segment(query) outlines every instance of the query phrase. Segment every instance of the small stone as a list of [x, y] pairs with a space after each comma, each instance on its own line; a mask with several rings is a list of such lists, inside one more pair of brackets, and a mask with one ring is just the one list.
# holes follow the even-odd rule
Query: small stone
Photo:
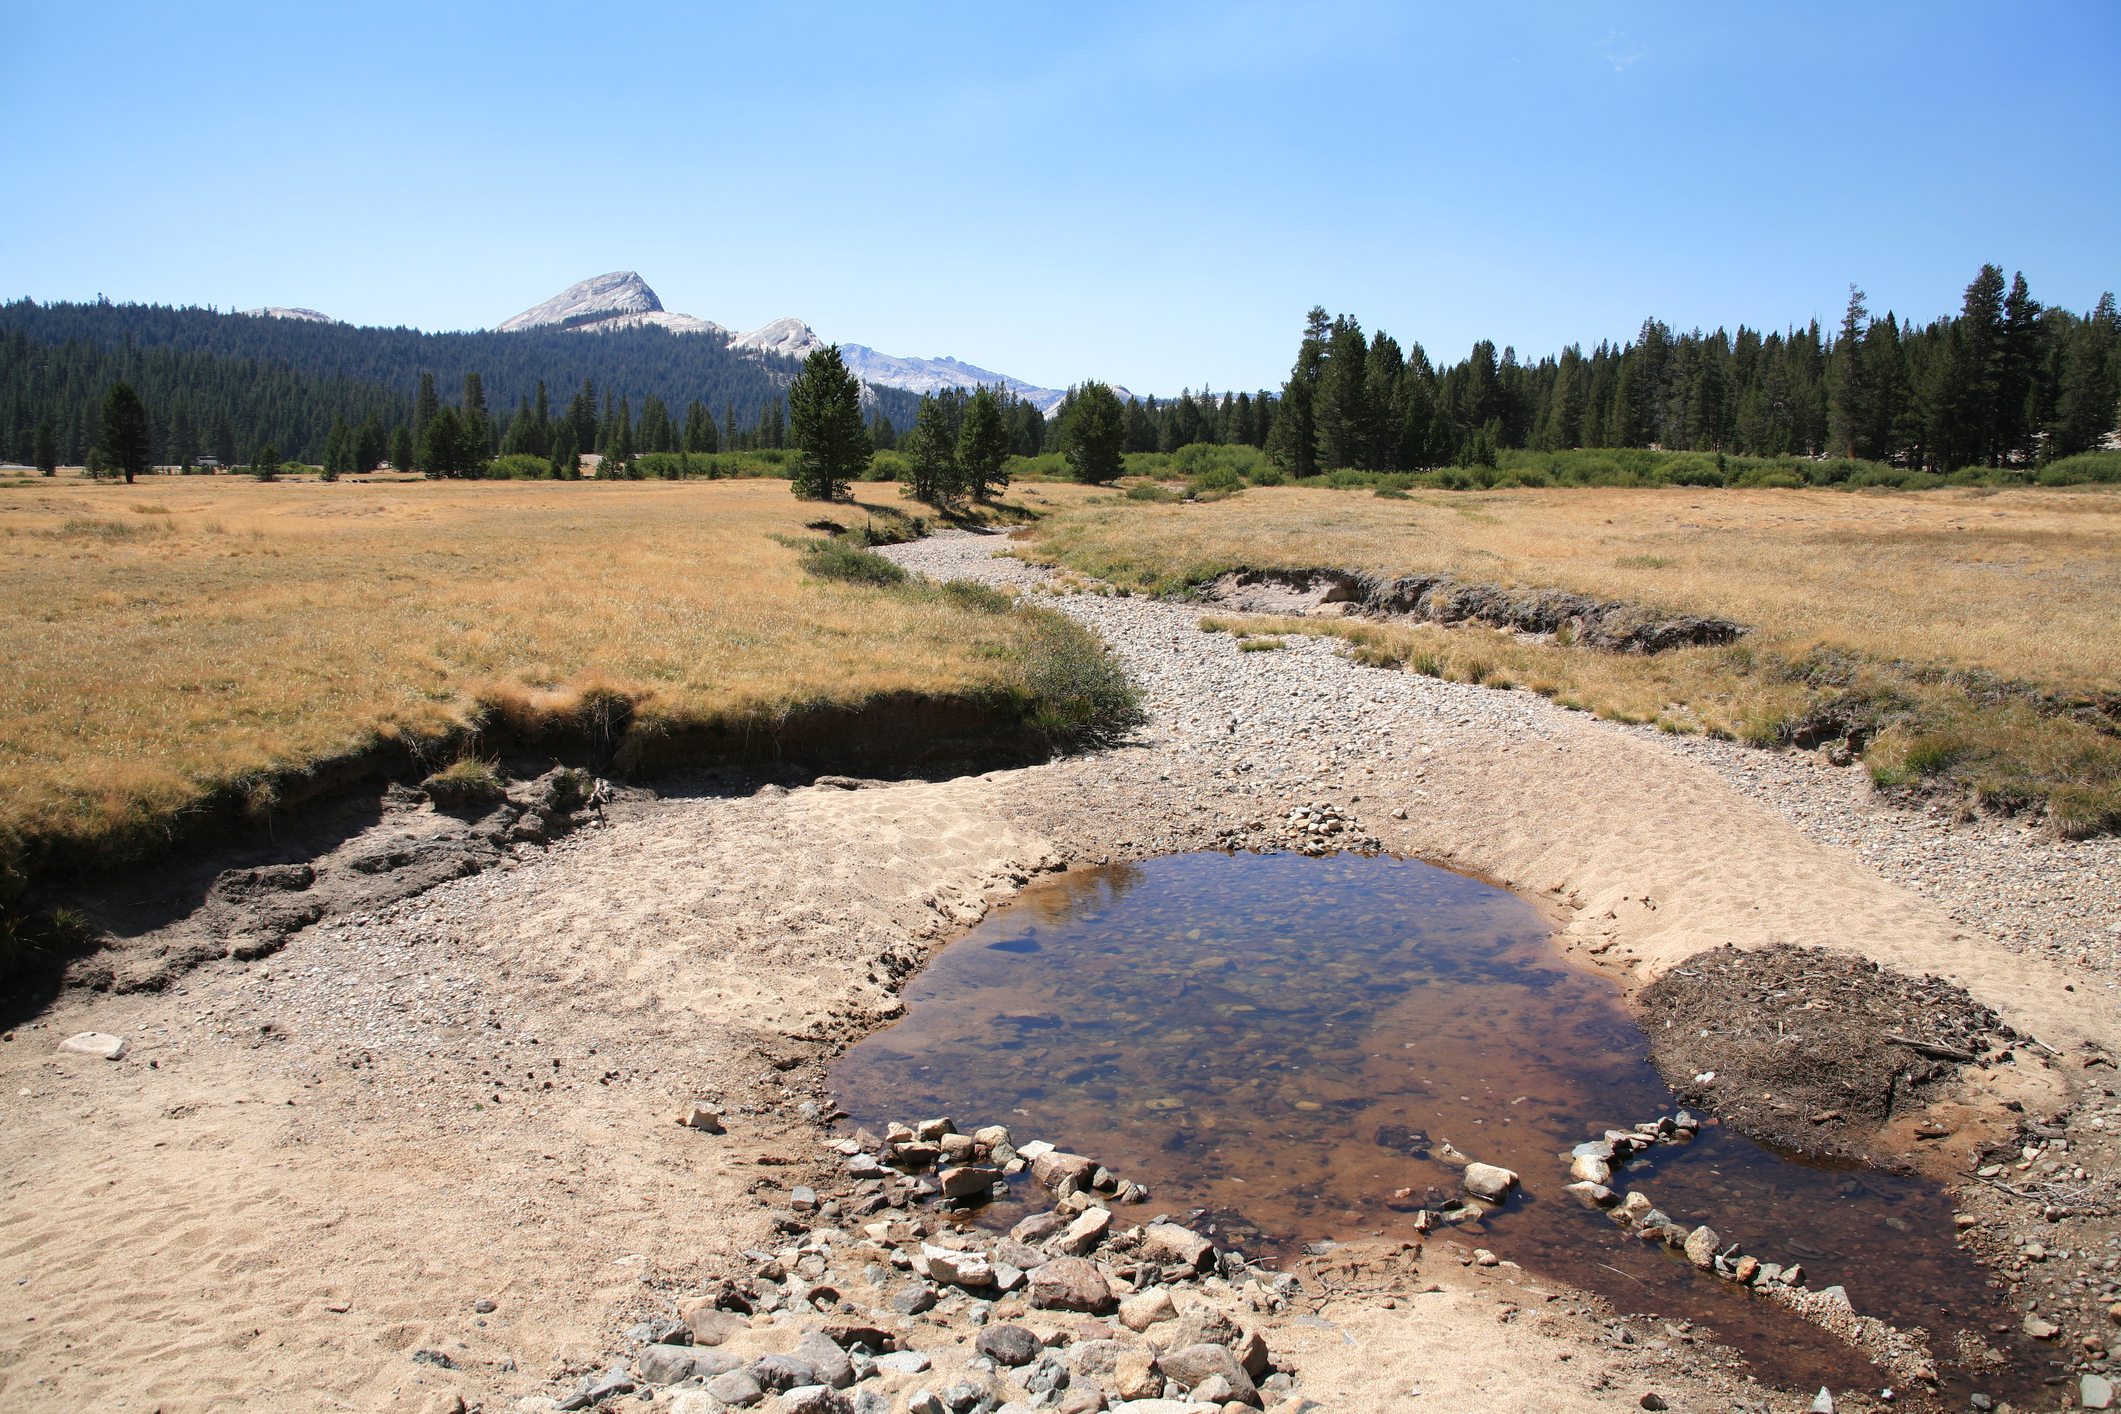
[[2114, 1407], [2114, 1385], [2107, 1377], [2097, 1374], [2085, 1374], [2080, 1381], [2080, 1405], [2087, 1410], [2107, 1410]]
[[2060, 1327], [2035, 1313], [2027, 1313], [2021, 1326], [2025, 1334], [2036, 1340], [2052, 1340], [2060, 1333]]
[[1580, 1203], [1587, 1207], [1607, 1207], [1618, 1201], [1618, 1196], [1611, 1189], [1600, 1183], [1584, 1181], [1565, 1185], [1564, 1191], [1569, 1193]]
[[1704, 1224], [1687, 1234], [1682, 1244], [1684, 1252], [1690, 1262], [1698, 1268], [1709, 1269], [1721, 1243], [1718, 1234]]
[[812, 1212], [818, 1208], [818, 1199], [814, 1190], [806, 1186], [797, 1185], [790, 1191], [789, 1206], [795, 1212]]
[[1108, 1209], [1092, 1207], [1087, 1209], [1063, 1232], [1049, 1239], [1043, 1249], [1056, 1255], [1071, 1256], [1083, 1256], [1095, 1248], [1105, 1237], [1111, 1225], [1112, 1215]]
[[1670, 1406], [1664, 1399], [1654, 1392], [1644, 1393], [1638, 1402], [1638, 1406], [1643, 1410], [1654, 1411], [1668, 1410]]
[[649, 1344], [643, 1348], [636, 1362], [641, 1378], [649, 1384], [665, 1385], [695, 1377], [710, 1379], [739, 1368], [742, 1363], [738, 1358], [715, 1350], [677, 1344]]
[[1740, 1284], [1751, 1284], [1762, 1269], [1762, 1264], [1754, 1257], [1747, 1255], [1740, 1257], [1732, 1266], [1732, 1275]]
[[906, 1407], [907, 1414], [952, 1414], [941, 1398], [932, 1390], [924, 1388], [915, 1391], [909, 1398]]
[[[1224, 1376], [1219, 1374], [1210, 1376], [1195, 1386], [1189, 1393], [1194, 1404], [1219, 1408], [1226, 1403], [1234, 1401], [1236, 1392]], [[1242, 1401], [1236, 1401], [1237, 1407], [1246, 1408]]]
[[[1067, 1225], [1067, 1220], [1054, 1211], [1029, 1215], [1017, 1223], [1010, 1231], [1009, 1236], [1016, 1242], [1035, 1246]], [[1020, 1261], [1015, 1265], [1024, 1265]]]
[[1615, 1223], [1631, 1226], [1646, 1222], [1650, 1213], [1654, 1212], [1654, 1206], [1646, 1196], [1638, 1192], [1629, 1192], [1622, 1196], [1618, 1204], [1609, 1215]]
[[1013, 1367], [1029, 1364], [1038, 1358], [1043, 1349], [1041, 1342], [1028, 1330], [1021, 1326], [1010, 1324], [995, 1324], [983, 1328], [974, 1342], [976, 1350], [1003, 1365]]
[[933, 1308], [937, 1299], [934, 1291], [924, 1287], [911, 1287], [894, 1294], [890, 1299], [890, 1306], [903, 1316], [917, 1315]]
[[992, 1268], [984, 1254], [973, 1252], [962, 1252], [923, 1244], [914, 1262], [915, 1271], [937, 1282], [968, 1286], [986, 1286], [992, 1281]]
[[1463, 1182], [1465, 1191], [1476, 1197], [1497, 1202], [1503, 1200], [1519, 1181], [1519, 1177], [1514, 1171], [1498, 1166], [1475, 1162], [1465, 1166]]
[[1616, 1156], [1615, 1144], [1609, 1140], [1598, 1140], [1577, 1144], [1570, 1152], [1570, 1159], [1589, 1157], [1611, 1162]]
[[1810, 1414], [1835, 1414], [1835, 1404], [1829, 1389], [1822, 1387], [1814, 1399], [1810, 1407]]
[[60, 1053], [80, 1054], [114, 1061], [122, 1058], [129, 1048], [129, 1041], [125, 1037], [99, 1032], [84, 1032], [68, 1036], [58, 1044], [56, 1050]]
[[904, 1374], [916, 1374], [925, 1372], [931, 1368], [930, 1356], [918, 1351], [907, 1350], [887, 1353], [876, 1357], [875, 1364], [879, 1370]]
[[1178, 1319], [1178, 1312], [1169, 1292], [1161, 1288], [1155, 1288], [1128, 1297], [1121, 1301], [1118, 1314], [1122, 1324], [1132, 1331], [1141, 1332], [1160, 1322]]
[[[1609, 1183], [1612, 1176], [1611, 1165], [1604, 1160], [1591, 1155], [1579, 1155], [1572, 1160], [1569, 1172], [1572, 1179], [1585, 1183], [1603, 1186]], [[1468, 1170], [1469, 1183], [1471, 1170]]]
[[783, 1393], [775, 1406], [775, 1414], [851, 1414], [850, 1402], [831, 1386], [821, 1384], [794, 1388]]
[[474, 1301], [474, 1312], [481, 1314], [493, 1313], [497, 1308], [496, 1304], [492, 1299], [482, 1298]]
[[720, 1134], [725, 1132], [719, 1111], [709, 1106], [694, 1104], [678, 1114], [675, 1121], [678, 1125], [709, 1133]]
[[954, 1121], [947, 1116], [921, 1121], [915, 1129], [915, 1137], [924, 1142], [935, 1142], [945, 1135], [957, 1133]]
[[1486, 1248], [1476, 1248], [1473, 1253], [1473, 1260], [1474, 1264], [1484, 1268], [1491, 1268], [1500, 1265], [1500, 1259], [1496, 1254]]
[[970, 1197], [984, 1193], [1003, 1178], [999, 1169], [983, 1166], [962, 1166], [943, 1169], [937, 1176], [944, 1198]]
[[781, 1392], [798, 1387], [820, 1383], [816, 1370], [806, 1361], [793, 1355], [767, 1354], [753, 1360], [743, 1368], [767, 1392]]

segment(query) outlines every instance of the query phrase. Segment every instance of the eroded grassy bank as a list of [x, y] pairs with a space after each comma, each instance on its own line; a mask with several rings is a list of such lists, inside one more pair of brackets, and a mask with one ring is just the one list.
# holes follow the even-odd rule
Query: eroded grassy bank
[[0, 642], [13, 669], [0, 688], [0, 854], [17, 892], [32, 859], [108, 862], [159, 848], [198, 816], [240, 807], [265, 818], [305, 774], [405, 754], [441, 766], [490, 739], [577, 741], [622, 766], [715, 739], [757, 751], [807, 720], [830, 721], [865, 712], [903, 724], [964, 708], [1030, 730], [1063, 730], [1050, 698], [1060, 642], [1042, 616], [939, 592], [887, 592], [810, 573], [800, 552], [770, 537], [819, 537], [821, 516], [854, 533], [907, 521], [894, 487], [863, 487], [856, 504], [822, 507], [793, 499], [783, 482], [260, 484], [218, 479], [159, 480], [130, 488], [59, 480], [0, 492]]
[[1440, 573], [1506, 588], [1551, 587], [1676, 614], [1714, 614], [1755, 626], [1741, 642], [1645, 655], [1588, 652], [1557, 640], [1482, 627], [1319, 617], [1213, 622], [1254, 635], [1293, 632], [1340, 636], [1363, 662], [1504, 687], [1517, 685], [1613, 718], [1773, 745], [1837, 745], [1863, 755], [1881, 787], [1945, 797], [1961, 810], [2039, 811], [2064, 835], [2121, 828], [2121, 636], [2111, 631], [2121, 607], [2121, 497], [2102, 492], [1952, 491], [1877, 496], [1795, 491], [1591, 490], [1424, 494], [1405, 501], [1306, 488], [1252, 488], [1239, 497], [1196, 506], [1109, 502], [1076, 508], [1029, 531], [1022, 553], [1133, 590], [1193, 594], [1230, 570], [1329, 567], [1385, 576]]

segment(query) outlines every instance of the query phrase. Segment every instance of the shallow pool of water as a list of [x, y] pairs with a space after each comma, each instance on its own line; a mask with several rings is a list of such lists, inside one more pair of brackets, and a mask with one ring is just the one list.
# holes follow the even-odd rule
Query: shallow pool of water
[[[1258, 1258], [1288, 1259], [1305, 1243], [1413, 1233], [1410, 1207], [1457, 1194], [1460, 1172], [1431, 1156], [1442, 1143], [1520, 1173], [1524, 1188], [1498, 1213], [1447, 1231], [1638, 1311], [1707, 1322], [1776, 1383], [1878, 1386], [1877, 1369], [1809, 1325], [1626, 1234], [1561, 1191], [1569, 1179], [1558, 1150], [1674, 1108], [1613, 985], [1563, 964], [1537, 911], [1510, 892], [1418, 862], [1387, 858], [1202, 853], [1068, 874], [1033, 888], [941, 953], [906, 991], [907, 1018], [853, 1048], [833, 1073], [841, 1102], [858, 1125], [949, 1114], [963, 1126], [995, 1122], [1091, 1156], [1154, 1192], [1142, 1215], [1207, 1209], [1219, 1240]], [[1707, 1224], [1763, 1261], [1802, 1262], [1812, 1286], [1845, 1284], [1857, 1312], [1927, 1329], [1940, 1359], [1960, 1328], [2002, 1344], [1981, 1270], [1956, 1246], [1948, 1201], [1926, 1181], [1787, 1162], [1711, 1122], [1692, 1145], [1658, 1148], [1623, 1169], [1615, 1184], [1641, 1190], [1678, 1223]], [[1012, 1201], [985, 1216], [1005, 1226], [1020, 1211]]]

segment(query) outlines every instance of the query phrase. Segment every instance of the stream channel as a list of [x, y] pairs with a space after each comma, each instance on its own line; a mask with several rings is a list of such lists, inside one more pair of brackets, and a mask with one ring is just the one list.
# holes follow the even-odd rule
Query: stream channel
[[[1566, 965], [1550, 946], [1551, 928], [1528, 903], [1503, 889], [1416, 861], [1381, 856], [1205, 853], [1076, 871], [1034, 886], [941, 952], [905, 990], [908, 1016], [852, 1048], [832, 1074], [850, 1129], [949, 1114], [962, 1129], [993, 1123], [1091, 1157], [1152, 1191], [1138, 1217], [1193, 1214], [1218, 1242], [1278, 1266], [1317, 1242], [1416, 1235], [1411, 1211], [1458, 1195], [1461, 1173], [1430, 1154], [1443, 1143], [1521, 1174], [1521, 1188], [1500, 1211], [1440, 1232], [1609, 1299], [1616, 1310], [1703, 1323], [1747, 1357], [1758, 1378], [1790, 1388], [1880, 1388], [1886, 1377], [1862, 1355], [1762, 1298], [1692, 1268], [1680, 1254], [1637, 1240], [1566, 1194], [1568, 1147], [1675, 1109], [1613, 984]], [[1976, 1387], [2001, 1396], [2026, 1377], [2024, 1365], [1974, 1381], [1951, 1361], [1951, 1334], [1964, 1328], [2007, 1348], [1983, 1272], [1956, 1243], [1949, 1199], [1928, 1180], [1781, 1158], [1707, 1118], [1694, 1143], [1654, 1148], [1616, 1172], [1614, 1188], [1641, 1190], [1678, 1224], [1706, 1224], [1764, 1262], [1801, 1263], [1813, 1288], [1844, 1284], [1856, 1312], [1928, 1331], [1950, 1408]], [[1001, 1229], [1046, 1203], [1022, 1175], [973, 1221]]]

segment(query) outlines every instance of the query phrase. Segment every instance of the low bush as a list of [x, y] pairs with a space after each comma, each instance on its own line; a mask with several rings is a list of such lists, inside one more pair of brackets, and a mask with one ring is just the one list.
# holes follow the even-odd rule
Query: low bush
[[1283, 638], [1262, 636], [1241, 638], [1237, 645], [1240, 652], [1254, 652], [1279, 650], [1287, 647]]
[[1014, 611], [1024, 616], [1027, 637], [1017, 665], [1017, 680], [1027, 723], [1057, 745], [1108, 742], [1149, 720], [1142, 706], [1142, 694], [1098, 636], [1066, 614], [1025, 604]]
[[897, 585], [907, 580], [907, 572], [895, 563], [858, 546], [839, 539], [807, 541], [800, 559], [801, 567], [814, 578], [887, 587]]
[[2121, 451], [2097, 451], [2083, 453], [2060, 459], [2040, 469], [2035, 478], [2036, 483], [2043, 486], [2059, 486], [2121, 483]]
[[499, 458], [488, 465], [484, 473], [484, 479], [505, 480], [532, 480], [549, 478], [551, 474], [551, 462], [546, 458], [523, 454], [511, 454]]
[[466, 757], [422, 780], [421, 787], [436, 804], [453, 805], [496, 799], [504, 794], [505, 784], [493, 763], [473, 757]]
[[879, 451], [873, 455], [869, 466], [860, 479], [867, 482], [898, 482], [907, 480], [910, 474], [910, 461], [903, 455], [894, 451]]

